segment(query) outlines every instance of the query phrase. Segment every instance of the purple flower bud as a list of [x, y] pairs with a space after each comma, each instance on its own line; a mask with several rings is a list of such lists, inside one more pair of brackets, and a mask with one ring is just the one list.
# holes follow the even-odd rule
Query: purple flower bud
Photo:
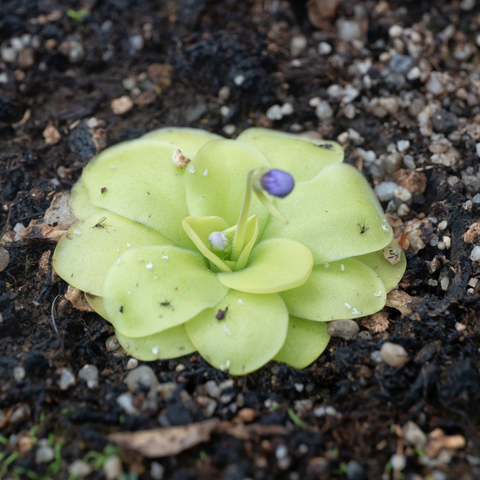
[[277, 197], [283, 198], [289, 194], [290, 194], [294, 187], [294, 179], [289, 173], [282, 170], [272, 169], [260, 177], [260, 183], [263, 189], [267, 191], [270, 194]]

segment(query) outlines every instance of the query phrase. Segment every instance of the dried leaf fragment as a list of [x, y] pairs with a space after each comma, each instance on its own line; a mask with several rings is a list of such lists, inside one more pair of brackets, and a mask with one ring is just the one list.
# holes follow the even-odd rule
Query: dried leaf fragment
[[372, 333], [380, 333], [385, 331], [389, 328], [389, 323], [388, 314], [384, 312], [379, 312], [374, 314], [363, 319], [362, 324], [365, 327]]
[[89, 312], [94, 312], [93, 308], [90, 305], [86, 300], [82, 291], [70, 285], [69, 285], [68, 289], [65, 295], [65, 298], [72, 303], [73, 307], [77, 309], [77, 310]]
[[386, 306], [394, 308], [401, 312], [402, 317], [409, 314], [413, 311], [411, 307], [416, 303], [417, 299], [398, 289], [396, 289], [387, 294]]
[[205, 421], [184, 426], [169, 427], [135, 432], [119, 432], [108, 435], [108, 440], [120, 446], [137, 451], [143, 455], [150, 458], [169, 456], [175, 455], [200, 443], [209, 441], [211, 433], [220, 422], [218, 419], [210, 419]]
[[437, 456], [442, 449], [455, 450], [462, 448], [466, 445], [466, 441], [464, 437], [460, 435], [456, 435], [446, 436], [442, 429], [437, 428], [430, 433], [428, 437], [428, 442], [424, 450], [425, 454], [429, 457], [433, 458]]
[[43, 219], [37, 220], [32, 220], [27, 228], [21, 232], [21, 238], [24, 243], [40, 240], [52, 243], [57, 243], [70, 226], [74, 223], [75, 219], [71, 214], [69, 202], [70, 195], [67, 193], [62, 192], [55, 195], [50, 206], [47, 210]]
[[467, 243], [473, 243], [479, 239], [480, 239], [480, 222], [475, 222], [477, 223], [472, 224], [467, 231], [464, 236], [464, 241]]

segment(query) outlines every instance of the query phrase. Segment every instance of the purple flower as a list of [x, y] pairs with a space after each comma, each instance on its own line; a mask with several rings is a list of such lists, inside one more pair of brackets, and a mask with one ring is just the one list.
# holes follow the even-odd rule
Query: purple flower
[[289, 173], [282, 170], [272, 169], [260, 177], [260, 183], [263, 189], [267, 191], [271, 195], [282, 198], [288, 195], [293, 190], [294, 186], [294, 179]]

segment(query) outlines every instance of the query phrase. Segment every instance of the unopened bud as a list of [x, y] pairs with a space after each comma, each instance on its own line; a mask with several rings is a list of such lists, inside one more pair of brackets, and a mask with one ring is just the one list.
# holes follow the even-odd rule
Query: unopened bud
[[209, 236], [208, 240], [210, 245], [213, 250], [218, 251], [224, 251], [230, 246], [231, 242], [228, 236], [222, 232], [216, 231], [218, 232], [212, 232]]
[[294, 180], [291, 174], [282, 170], [275, 169], [271, 169], [260, 177], [260, 183], [263, 189], [272, 195], [278, 197], [283, 198], [290, 194], [294, 187]]

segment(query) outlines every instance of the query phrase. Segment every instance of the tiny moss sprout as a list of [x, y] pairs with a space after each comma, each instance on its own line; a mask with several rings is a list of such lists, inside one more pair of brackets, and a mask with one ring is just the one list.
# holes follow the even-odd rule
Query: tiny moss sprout
[[54, 252], [54, 268], [64, 280], [83, 291], [92, 307], [113, 325], [119, 342], [130, 355], [144, 361], [174, 358], [198, 351], [209, 364], [238, 376], [257, 370], [272, 359], [301, 369], [311, 364], [328, 345], [327, 322], [336, 319], [355, 319], [383, 309], [387, 293], [399, 283], [406, 266], [405, 256], [396, 242], [377, 198], [361, 173], [343, 162], [343, 149], [336, 143], [256, 128], [247, 129], [234, 141], [200, 130], [185, 128], [165, 128], [107, 149], [90, 161], [72, 190], [71, 208], [78, 221], [67, 231]]

